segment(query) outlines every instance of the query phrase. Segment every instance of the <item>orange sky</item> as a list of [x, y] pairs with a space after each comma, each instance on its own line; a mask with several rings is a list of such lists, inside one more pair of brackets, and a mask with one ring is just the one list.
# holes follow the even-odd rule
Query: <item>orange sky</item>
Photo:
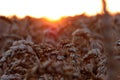
[[[27, 15], [29, 15], [35, 17], [47, 17], [53, 19], [57, 19], [63, 16], [72, 16], [77, 14], [81, 14], [85, 12], [86, 13], [89, 15], [93, 15], [97, 13], [100, 13], [101, 11], [101, 1], [103, 0], [0, 0], [0, 14], [3, 15], [8, 16], [13, 15], [17, 15], [19, 17], [23, 17]], [[114, 12], [120, 12], [120, 5], [119, 7], [120, 0], [107, 0], [109, 11]]]

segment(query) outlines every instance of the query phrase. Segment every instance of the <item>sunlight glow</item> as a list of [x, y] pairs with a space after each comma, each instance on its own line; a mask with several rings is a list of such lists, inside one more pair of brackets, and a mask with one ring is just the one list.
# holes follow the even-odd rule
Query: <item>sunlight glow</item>
[[[16, 16], [21, 17], [30, 16], [38, 18], [41, 17], [47, 17], [47, 18], [55, 20], [59, 19], [64, 16], [72, 16], [80, 14], [85, 13], [88, 15], [94, 15], [98, 13], [101, 13], [102, 7], [101, 1], [103, 0], [0, 0], [0, 15], [9, 16], [14, 15], [18, 15]], [[117, 12], [115, 11], [119, 12], [120, 11], [120, 7], [119, 6], [120, 0], [107, 0], [108, 4], [109, 11], [112, 12]]]
[[112, 13], [120, 12], [120, 0], [107, 0], [108, 8], [108, 10]]

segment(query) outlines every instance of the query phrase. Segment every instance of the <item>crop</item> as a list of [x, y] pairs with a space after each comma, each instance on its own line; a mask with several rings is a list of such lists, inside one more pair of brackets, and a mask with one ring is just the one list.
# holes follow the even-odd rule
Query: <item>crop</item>
[[[112, 15], [107, 16], [99, 14], [98, 15], [89, 17], [83, 14], [84, 15], [80, 15], [72, 17], [68, 17], [64, 18], [60, 21], [55, 23], [50, 22], [44, 19], [39, 19], [33, 18], [28, 16], [22, 19], [20, 19], [16, 17], [9, 18], [2, 16], [0, 18], [0, 80], [111, 80], [119, 80], [120, 78], [120, 68], [119, 70], [120, 64], [119, 65], [120, 55], [120, 42], [119, 37], [120, 33], [120, 14]], [[55, 26], [57, 27], [53, 27], [53, 25]], [[105, 20], [107, 19], [108, 21]]]

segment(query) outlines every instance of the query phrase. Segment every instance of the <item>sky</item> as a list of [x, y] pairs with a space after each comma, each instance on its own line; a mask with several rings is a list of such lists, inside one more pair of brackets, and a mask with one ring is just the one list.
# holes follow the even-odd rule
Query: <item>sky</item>
[[[95, 15], [96, 13], [100, 13], [102, 9], [102, 6], [101, 1], [103, 0], [0, 0], [0, 15], [10, 16], [13, 15], [17, 15], [19, 17], [23, 17], [28, 15], [34, 17], [46, 17], [55, 19], [59, 18], [63, 16], [72, 16], [80, 14], [85, 13], [89, 15]], [[119, 7], [120, 0], [106, 0], [108, 4], [108, 7], [109, 11], [114, 13], [115, 12], [120, 12], [120, 5]]]

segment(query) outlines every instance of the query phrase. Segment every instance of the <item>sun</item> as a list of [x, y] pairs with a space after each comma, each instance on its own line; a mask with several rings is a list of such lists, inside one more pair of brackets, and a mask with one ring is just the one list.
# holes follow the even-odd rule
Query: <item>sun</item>
[[55, 22], [60, 21], [61, 17], [44, 17], [47, 21], [51, 22]]
[[64, 17], [60, 15], [49, 14], [48, 16], [44, 16], [43, 18], [45, 18], [47, 20], [51, 22], [55, 22], [59, 21]]

